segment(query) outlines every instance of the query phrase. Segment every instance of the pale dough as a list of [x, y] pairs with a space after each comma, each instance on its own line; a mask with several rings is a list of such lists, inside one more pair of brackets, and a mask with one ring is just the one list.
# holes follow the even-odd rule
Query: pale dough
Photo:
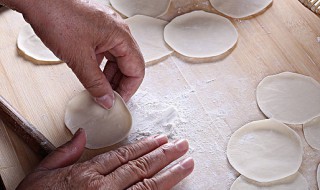
[[238, 177], [231, 187], [231, 189], [229, 190], [308, 190], [308, 184], [305, 178], [298, 172], [298, 173], [294, 175], [284, 179], [273, 182], [267, 183], [259, 183], [252, 180], [250, 180], [241, 175], [242, 176]]
[[170, 3], [170, 0], [110, 0], [112, 7], [122, 14], [127, 17], [130, 17], [136, 15], [144, 15], [148, 16], [155, 17], [162, 15], [167, 9]]
[[320, 190], [320, 164], [319, 164], [317, 172], [317, 177], [318, 187]]
[[43, 43], [40, 39], [34, 32], [31, 26], [29, 25], [25, 25], [21, 30], [19, 34], [17, 42], [17, 46], [20, 51], [19, 53], [24, 57], [30, 61], [37, 64], [48, 64], [61, 63], [62, 61], [57, 58]]
[[115, 91], [115, 102], [113, 108], [109, 110], [104, 109], [95, 102], [87, 91], [83, 91], [72, 99], [68, 104], [66, 109], [65, 118], [65, 123], [68, 129], [74, 134], [79, 128], [83, 128], [86, 132], [87, 136], [87, 142], [86, 147], [92, 149], [97, 149], [113, 145], [121, 141], [126, 138], [131, 128], [132, 122], [132, 118], [130, 113], [121, 97]]
[[164, 34], [165, 40], [174, 50], [183, 55], [188, 57], [201, 58], [205, 58], [217, 56], [222, 54], [228, 51], [236, 44], [238, 36], [237, 30], [229, 20], [221, 16], [214, 14], [202, 11], [194, 11], [177, 17], [170, 22], [165, 28]]
[[262, 80], [258, 86], [256, 94], [257, 98], [257, 102], [261, 110], [267, 117], [275, 119], [284, 123], [291, 124], [303, 124], [307, 122], [320, 115], [320, 84], [312, 78], [302, 75], [288, 72], [284, 72], [276, 75], [269, 76]]
[[169, 22], [158, 19], [146, 16], [140, 15], [136, 15], [125, 20], [129, 27], [132, 34], [134, 38], [137, 42], [141, 50], [144, 57], [146, 63], [157, 60], [169, 55], [173, 52], [167, 45], [164, 40], [164, 28]]
[[260, 182], [269, 182], [281, 179], [287, 177], [296, 173], [301, 165], [303, 152], [301, 141], [299, 136], [291, 129], [287, 126], [277, 121], [268, 119], [268, 120], [255, 121], [245, 125], [234, 133], [230, 138], [227, 149], [227, 156], [230, 163], [239, 173], [250, 179]]
[[305, 138], [308, 144], [312, 147], [318, 150], [320, 150], [320, 117], [318, 117], [303, 125], [303, 130]]
[[272, 0], [210, 0], [211, 3], [214, 8], [218, 11], [230, 17], [235, 18], [244, 18], [258, 13], [262, 11], [268, 6], [272, 3]]

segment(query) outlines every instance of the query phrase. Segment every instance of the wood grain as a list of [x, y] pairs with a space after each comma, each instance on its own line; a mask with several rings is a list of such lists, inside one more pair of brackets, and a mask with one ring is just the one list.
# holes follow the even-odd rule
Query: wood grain
[[[265, 118], [257, 106], [255, 98], [255, 90], [257, 85], [265, 76], [286, 71], [296, 72], [313, 77], [320, 82], [320, 58], [319, 54], [320, 46], [316, 38], [320, 36], [320, 21], [319, 17], [306, 8], [297, 0], [275, 0], [270, 8], [261, 14], [246, 20], [231, 19], [239, 33], [239, 39], [237, 45], [228, 55], [218, 59], [194, 62], [186, 59], [181, 59], [178, 55], [174, 54], [161, 62], [147, 68], [145, 79], [137, 95], [145, 92], [161, 103], [170, 105], [174, 102], [182, 113], [186, 112], [186, 121], [176, 128], [181, 131], [180, 137], [188, 138], [192, 150], [187, 155], [194, 157], [196, 164], [194, 174], [188, 178], [175, 189], [196, 189], [229, 189], [232, 183], [238, 174], [227, 162], [225, 154], [226, 145], [231, 134], [243, 125], [251, 121]], [[6, 99], [47, 138], [56, 146], [61, 145], [71, 139], [71, 133], [65, 128], [63, 119], [65, 106], [69, 100], [79, 92], [83, 90], [82, 86], [69, 68], [64, 64], [52, 66], [41, 66], [35, 65], [18, 56], [16, 46], [16, 41], [20, 28], [26, 24], [21, 15], [15, 12], [1, 9], [0, 14], [0, 94]], [[23, 143], [19, 142], [12, 132], [3, 126], [0, 121], [0, 151], [5, 154], [0, 154], [0, 172], [8, 189], [14, 189], [21, 180], [23, 176], [29, 172], [35, 164], [39, 162], [34, 153], [25, 148]], [[304, 140], [301, 126], [291, 126], [296, 130], [303, 140], [305, 156], [300, 171], [307, 179], [311, 190], [317, 190], [316, 177], [316, 168], [320, 161], [320, 152], [309, 147]], [[215, 11], [206, 0], [195, 0], [190, 3], [185, 3], [187, 8], [179, 10], [188, 11], [193, 8], [204, 8], [208, 11]], [[94, 151], [86, 150], [81, 160], [87, 160], [96, 155], [119, 146]], [[173, 15], [183, 13], [171, 8], [170, 14], [163, 18], [171, 19]], [[144, 104], [133, 98], [131, 104]]]

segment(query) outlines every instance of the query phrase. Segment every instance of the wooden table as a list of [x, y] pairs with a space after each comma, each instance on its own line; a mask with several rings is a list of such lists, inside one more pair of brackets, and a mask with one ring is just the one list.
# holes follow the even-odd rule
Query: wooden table
[[[265, 118], [258, 108], [255, 99], [255, 90], [257, 85], [265, 76], [285, 71], [297, 72], [306, 75], [311, 76], [320, 82], [320, 44], [316, 41], [320, 33], [320, 19], [296, 0], [275, 0], [271, 7], [261, 14], [248, 20], [241, 20], [231, 19], [239, 32], [239, 41], [233, 51], [227, 56], [219, 58], [199, 61], [182, 59], [177, 55], [172, 55], [158, 64], [147, 68], [146, 77], [140, 89], [128, 104], [135, 120], [133, 132], [129, 137], [128, 143], [147, 135], [144, 131], [171, 133], [171, 139], [182, 138], [189, 138], [191, 149], [189, 153], [196, 160], [196, 167], [193, 174], [179, 185], [176, 189], [229, 189], [232, 183], [238, 175], [228, 163], [226, 157], [226, 145], [231, 134], [237, 129], [248, 122]], [[83, 88], [71, 71], [65, 64], [50, 66], [38, 66], [26, 61], [17, 55], [16, 42], [19, 29], [26, 24], [21, 15], [10, 10], [0, 9], [0, 93], [48, 138], [54, 145], [59, 146], [71, 138], [70, 132], [65, 128], [63, 120], [65, 106], [69, 100]], [[40, 160], [17, 136], [0, 122], [0, 173], [8, 189], [14, 189], [23, 178]], [[320, 160], [320, 152], [314, 150], [307, 145], [302, 134], [301, 126], [291, 126], [298, 132], [302, 139], [305, 153], [303, 164], [300, 171], [307, 179], [311, 189], [316, 189], [316, 168]], [[206, 0], [194, 0], [191, 7], [211, 9]], [[87, 150], [81, 160], [86, 160], [107, 150], [108, 149], [93, 151]], [[167, 116], [173, 116], [173, 120], [166, 120]]]

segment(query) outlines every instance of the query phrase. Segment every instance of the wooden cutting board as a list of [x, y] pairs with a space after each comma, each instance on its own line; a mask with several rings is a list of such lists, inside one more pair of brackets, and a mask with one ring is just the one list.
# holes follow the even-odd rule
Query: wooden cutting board
[[[276, 0], [264, 13], [247, 20], [231, 19], [239, 32], [239, 40], [236, 46], [227, 56], [206, 60], [189, 60], [174, 54], [158, 64], [147, 68], [146, 78], [139, 91], [128, 104], [135, 120], [135, 128], [129, 139], [144, 136], [141, 132], [147, 130], [158, 132], [165, 128], [161, 125], [154, 125], [152, 130], [148, 128], [154, 119], [150, 113], [164, 114], [166, 110], [174, 112], [180, 118], [173, 122], [175, 138], [189, 138], [191, 149], [189, 153], [196, 160], [196, 167], [193, 174], [177, 187], [177, 189], [229, 189], [232, 183], [238, 175], [227, 162], [225, 153], [226, 145], [231, 134], [241, 126], [251, 121], [265, 118], [256, 105], [255, 96], [255, 90], [257, 85], [265, 76], [285, 71], [297, 72], [306, 75], [311, 76], [320, 82], [320, 43], [316, 40], [320, 35], [320, 19], [298, 1], [288, 0]], [[65, 106], [69, 100], [83, 88], [71, 71], [65, 64], [50, 66], [38, 66], [26, 61], [17, 55], [16, 41], [20, 28], [26, 24], [21, 15], [10, 10], [0, 9], [0, 93], [32, 123], [56, 146], [63, 144], [71, 138], [71, 134], [64, 126], [63, 119]], [[8, 189], [14, 189], [23, 178], [41, 160], [25, 144], [0, 122], [0, 173]], [[316, 168], [320, 160], [320, 152], [314, 150], [307, 145], [303, 136], [301, 126], [292, 126], [299, 134], [303, 140], [305, 154], [303, 164], [300, 171], [307, 179], [311, 189], [316, 189]], [[213, 10], [206, 0], [196, 0], [188, 4], [186, 9], [173, 9], [170, 14], [180, 14], [190, 8], [204, 8], [209, 11]], [[87, 150], [81, 160], [86, 160], [109, 149], [93, 151]], [[153, 105], [161, 110], [156, 110], [148, 105]], [[173, 15], [167, 15], [166, 19], [170, 19]]]

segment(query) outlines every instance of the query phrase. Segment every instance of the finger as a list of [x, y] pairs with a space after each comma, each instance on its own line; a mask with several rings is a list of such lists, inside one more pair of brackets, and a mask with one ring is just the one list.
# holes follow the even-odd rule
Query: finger
[[[108, 61], [103, 71], [103, 73], [104, 73], [106, 77], [113, 89], [116, 89], [117, 85], [118, 87], [118, 82], [114, 81], [116, 75], [119, 75], [116, 73], [120, 73], [122, 76], [122, 74], [117, 65], [117, 63], [111, 60], [108, 60]], [[119, 78], [118, 80], [120, 80]]]
[[84, 149], [86, 142], [86, 135], [84, 130], [83, 129], [79, 129], [70, 141], [60, 147], [59, 147], [45, 158], [42, 161], [38, 166], [37, 169], [44, 170], [42, 169], [49, 170], [50, 170], [68, 166], [69, 165], [74, 164], [81, 156], [84, 150]]
[[75, 61], [67, 64], [73, 71], [84, 86], [90, 93], [94, 98], [96, 102], [100, 104], [103, 108], [109, 109], [113, 106], [114, 98], [114, 93], [109, 83], [101, 70], [100, 70], [98, 62], [97, 57], [94, 51], [89, 51], [87, 52], [83, 52], [81, 57], [77, 57]]
[[88, 167], [94, 168], [97, 172], [103, 175], [105, 175], [113, 171], [117, 168], [124, 164], [125, 164], [129, 161], [136, 159], [154, 150], [160, 146], [168, 142], [168, 138], [164, 135], [157, 135], [159, 136], [150, 137], [143, 140], [137, 143], [125, 146], [113, 151], [100, 155], [85, 163], [83, 164], [88, 164]]
[[139, 190], [143, 189], [154, 190], [167, 190], [171, 189], [181, 181], [189, 175], [191, 174], [194, 168], [194, 160], [191, 158], [187, 158], [181, 162], [171, 168], [160, 174], [150, 179], [146, 179], [129, 188], [128, 190]]
[[109, 181], [111, 177], [116, 185], [119, 186], [119, 189], [125, 189], [131, 186], [136, 183], [141, 181], [146, 178], [149, 178], [153, 176], [173, 161], [184, 155], [187, 151], [189, 147], [187, 140], [180, 140], [173, 143], [168, 143], [148, 154], [133, 161], [130, 161], [126, 164], [118, 168], [108, 176], [106, 177]]
[[113, 48], [108, 51], [115, 57], [118, 67], [124, 76], [119, 82], [119, 86], [116, 90], [123, 98], [127, 102], [133, 95], [141, 84], [145, 74], [145, 65], [143, 57], [138, 46], [129, 33], [127, 38], [127, 40], [117, 45]]

